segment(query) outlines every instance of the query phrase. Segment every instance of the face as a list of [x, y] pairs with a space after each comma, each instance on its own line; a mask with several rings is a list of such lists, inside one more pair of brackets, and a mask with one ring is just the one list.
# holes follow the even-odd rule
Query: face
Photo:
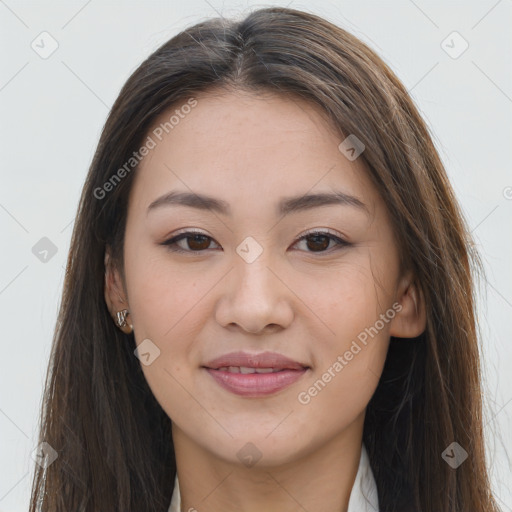
[[[398, 249], [386, 208], [368, 176], [362, 156], [351, 161], [337, 148], [344, 138], [337, 133], [315, 105], [279, 96], [220, 91], [197, 95], [194, 108], [182, 108], [171, 129], [157, 130], [180, 105], [160, 117], [149, 134], [156, 144], [138, 167], [130, 195], [124, 247], [125, 287], [121, 292], [127, 301], [145, 377], [156, 398], [173, 422], [173, 435], [224, 461], [241, 464], [243, 451], [253, 451], [268, 466], [288, 463], [332, 442], [356, 424], [361, 432], [365, 409], [377, 385], [386, 356], [390, 335], [408, 337], [422, 332], [423, 319], [414, 314], [417, 297], [409, 280], [400, 273]], [[235, 352], [246, 352], [245, 369], [243, 360], [211, 361]], [[111, 290], [122, 281], [116, 271], [108, 291], [114, 304], [118, 295]], [[170, 193], [193, 195], [180, 201], [161, 198]], [[283, 363], [281, 355], [296, 364]], [[261, 373], [251, 373], [259, 363]], [[199, 195], [215, 199], [199, 201]], [[270, 359], [254, 357], [266, 353]]]

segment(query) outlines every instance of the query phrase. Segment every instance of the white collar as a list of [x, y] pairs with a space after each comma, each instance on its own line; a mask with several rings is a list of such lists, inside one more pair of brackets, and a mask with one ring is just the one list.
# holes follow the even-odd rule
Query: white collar
[[[369, 458], [365, 447], [363, 443], [362, 447], [360, 460], [358, 469], [349, 499], [348, 512], [378, 512], [378, 498], [377, 489], [373, 474], [369, 462]], [[177, 474], [176, 474], [173, 494], [170, 506], [168, 512], [181, 512], [181, 499]]]

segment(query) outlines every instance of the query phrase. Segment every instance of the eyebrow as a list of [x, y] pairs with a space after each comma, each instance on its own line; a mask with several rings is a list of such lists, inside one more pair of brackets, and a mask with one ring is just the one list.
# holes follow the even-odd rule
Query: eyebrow
[[[368, 212], [366, 205], [356, 197], [340, 191], [336, 191], [329, 193], [319, 193], [293, 197], [282, 198], [277, 205], [276, 213], [283, 216], [293, 213], [297, 213], [319, 207], [333, 205], [352, 206]], [[231, 215], [231, 209], [229, 203], [223, 200], [202, 194], [186, 192], [172, 191], [161, 196], [152, 202], [148, 207], [147, 214], [156, 209], [166, 206], [184, 206], [202, 210], [210, 210], [226, 216]]]

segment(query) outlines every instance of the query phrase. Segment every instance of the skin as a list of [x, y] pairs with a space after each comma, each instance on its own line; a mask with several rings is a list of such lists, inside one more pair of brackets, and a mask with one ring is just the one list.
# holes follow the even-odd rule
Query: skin
[[[324, 512], [346, 511], [360, 456], [365, 410], [381, 375], [391, 335], [406, 338], [419, 335], [425, 328], [425, 309], [420, 291], [415, 286], [410, 272], [400, 272], [398, 247], [385, 205], [367, 175], [364, 159], [348, 160], [337, 147], [344, 137], [332, 127], [318, 107], [302, 100], [270, 94], [260, 95], [240, 91], [212, 90], [197, 96], [198, 103], [141, 162], [130, 194], [124, 253], [125, 275], [110, 264], [108, 247], [105, 298], [112, 313], [128, 307], [137, 345], [148, 338], [160, 349], [160, 356], [142, 367], [150, 389], [173, 422], [173, 434], [183, 510], [234, 511], [279, 511], [312, 510]], [[278, 352], [311, 367], [299, 381], [264, 398], [241, 397], [221, 388], [201, 366], [213, 358], [235, 350]], [[397, 303], [402, 308], [336, 375], [307, 405], [298, 402], [298, 393], [308, 390], [351, 345], [358, 335]], [[346, 205], [328, 205], [279, 217], [274, 207], [281, 198], [339, 190], [358, 198], [367, 209]], [[229, 202], [231, 216], [177, 205], [146, 210], [152, 201], [171, 190], [206, 194]], [[183, 239], [177, 245], [190, 253], [177, 253], [160, 244], [186, 229], [192, 228], [210, 237], [194, 244], [194, 239]], [[263, 252], [250, 264], [235, 251], [248, 235], [257, 241]], [[352, 244], [344, 248], [328, 238], [299, 240], [308, 229], [329, 230]], [[236, 453], [250, 441], [262, 456], [255, 465], [247, 467]], [[175, 106], [156, 120], [155, 126], [168, 119]]]

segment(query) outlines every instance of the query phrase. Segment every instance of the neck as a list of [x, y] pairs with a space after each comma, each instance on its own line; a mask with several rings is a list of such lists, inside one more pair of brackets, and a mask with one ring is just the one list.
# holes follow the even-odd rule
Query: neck
[[180, 491], [182, 511], [195, 510], [207, 510], [211, 512], [224, 512], [228, 510], [243, 510], [247, 512], [295, 512], [299, 510], [314, 510], [318, 512], [347, 512], [350, 495], [359, 465], [362, 443], [363, 414], [335, 437], [322, 444], [312, 444], [302, 456], [292, 455], [285, 461], [266, 463], [263, 456], [254, 466], [246, 467], [235, 456], [233, 460], [222, 459], [199, 445], [173, 423], [172, 429]]

